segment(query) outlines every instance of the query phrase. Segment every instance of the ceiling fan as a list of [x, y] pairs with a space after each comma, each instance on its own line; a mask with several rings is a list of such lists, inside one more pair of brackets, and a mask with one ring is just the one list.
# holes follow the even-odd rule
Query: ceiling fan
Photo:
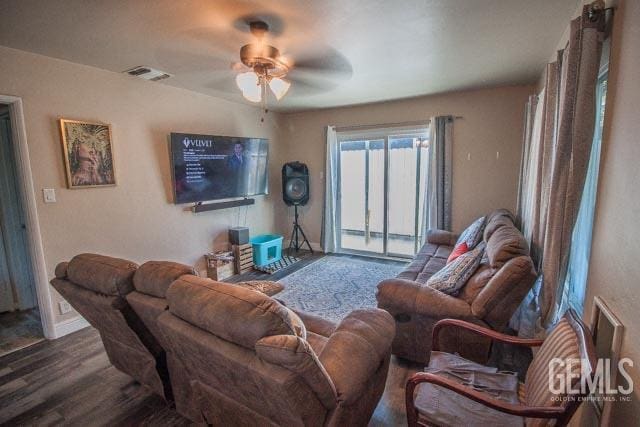
[[269, 29], [268, 23], [258, 20], [249, 22], [249, 28], [252, 35], [256, 37], [257, 41], [243, 46], [240, 50], [241, 64], [237, 63], [233, 68], [241, 72], [237, 75], [235, 80], [245, 99], [255, 103], [266, 102], [267, 92], [267, 86], [278, 101], [286, 95], [292, 83], [284, 78], [293, 66], [285, 57], [281, 55], [278, 49], [264, 42], [265, 35]]
[[258, 41], [244, 45], [240, 50], [240, 59], [244, 67], [238, 63], [233, 68], [244, 71], [236, 76], [236, 83], [247, 100], [254, 102], [266, 101], [268, 87], [279, 102], [288, 91], [292, 84], [284, 78], [292, 67], [282, 55], [278, 49], [264, 42], [264, 36], [269, 30], [269, 25], [263, 21], [251, 21], [248, 28]]
[[264, 12], [259, 15], [254, 13], [238, 15], [235, 9], [228, 15], [218, 17], [222, 25], [192, 28], [177, 36], [175, 46], [164, 46], [155, 53], [159, 68], [170, 70], [175, 79], [181, 79], [197, 89], [219, 96], [235, 99], [239, 91], [250, 102], [261, 103], [266, 110], [266, 99], [272, 97], [283, 102], [285, 96], [299, 100], [334, 90], [353, 76], [353, 69], [348, 59], [339, 51], [326, 43], [309, 24], [292, 18], [287, 20], [276, 14]]

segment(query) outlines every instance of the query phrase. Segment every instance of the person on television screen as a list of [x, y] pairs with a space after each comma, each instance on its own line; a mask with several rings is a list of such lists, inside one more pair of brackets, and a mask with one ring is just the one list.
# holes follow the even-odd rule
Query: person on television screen
[[246, 165], [246, 158], [244, 154], [244, 146], [240, 143], [235, 143], [233, 150], [233, 154], [227, 157], [227, 167], [233, 172], [241, 172]]

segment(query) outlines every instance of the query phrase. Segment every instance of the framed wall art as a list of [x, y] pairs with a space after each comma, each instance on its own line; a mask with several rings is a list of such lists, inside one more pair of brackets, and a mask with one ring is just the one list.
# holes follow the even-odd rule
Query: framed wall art
[[109, 186], [116, 185], [113, 154], [111, 126], [108, 124], [74, 120], [60, 119], [59, 122], [64, 155], [67, 184], [68, 188], [72, 189]]

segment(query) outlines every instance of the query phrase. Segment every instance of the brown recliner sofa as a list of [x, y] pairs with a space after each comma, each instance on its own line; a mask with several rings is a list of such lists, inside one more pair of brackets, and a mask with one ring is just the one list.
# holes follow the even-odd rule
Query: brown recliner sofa
[[[425, 243], [412, 263], [395, 278], [382, 281], [378, 286], [377, 297], [378, 307], [389, 312], [396, 320], [396, 333], [391, 352], [400, 357], [426, 364], [430, 356], [432, 330], [438, 320], [449, 318], [461, 319], [499, 331], [504, 331], [511, 317], [533, 285], [536, 275], [525, 238], [514, 224], [514, 217], [508, 210], [498, 209], [487, 216], [483, 236], [486, 246], [484, 258], [477, 270], [457, 296], [452, 296], [431, 288], [426, 283], [431, 276], [445, 266], [447, 258], [451, 252], [458, 236], [444, 230], [429, 230]], [[491, 340], [460, 330], [444, 331], [441, 337], [442, 347], [447, 351], [460, 353], [463, 357], [486, 364], [490, 350]]]
[[172, 399], [170, 382], [167, 369], [164, 363], [165, 352], [153, 334], [128, 303], [126, 298], [134, 289], [134, 276], [138, 268], [137, 264], [126, 260], [93, 254], [79, 254], [69, 261], [61, 263], [56, 267], [55, 277], [50, 283], [92, 326], [98, 330], [110, 362], [116, 367], [167, 400]]
[[230, 284], [185, 275], [172, 283], [167, 293], [169, 310], [159, 316], [158, 325], [165, 340], [175, 394], [186, 397], [176, 401], [176, 410], [192, 420], [217, 425], [263, 425], [316, 426], [367, 425], [384, 389], [389, 364], [391, 343], [395, 330], [393, 319], [384, 311], [376, 309], [354, 311], [338, 325], [310, 316], [298, 316], [275, 300], [261, 293]]

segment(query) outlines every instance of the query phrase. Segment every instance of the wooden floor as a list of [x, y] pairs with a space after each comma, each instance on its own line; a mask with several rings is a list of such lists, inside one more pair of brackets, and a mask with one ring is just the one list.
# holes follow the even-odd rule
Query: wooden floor
[[[67, 426], [122, 425], [178, 426], [191, 424], [159, 398], [110, 365], [97, 331], [90, 327], [53, 341], [44, 341], [0, 358], [0, 425], [63, 425]], [[397, 426], [406, 425], [404, 410], [404, 385], [409, 375], [418, 370], [418, 366], [412, 366], [393, 357], [384, 395], [371, 421], [371, 426]]]
[[37, 308], [33, 308], [28, 310], [0, 313], [0, 357], [4, 355], [31, 345], [45, 339], [42, 330], [40, 314]]

